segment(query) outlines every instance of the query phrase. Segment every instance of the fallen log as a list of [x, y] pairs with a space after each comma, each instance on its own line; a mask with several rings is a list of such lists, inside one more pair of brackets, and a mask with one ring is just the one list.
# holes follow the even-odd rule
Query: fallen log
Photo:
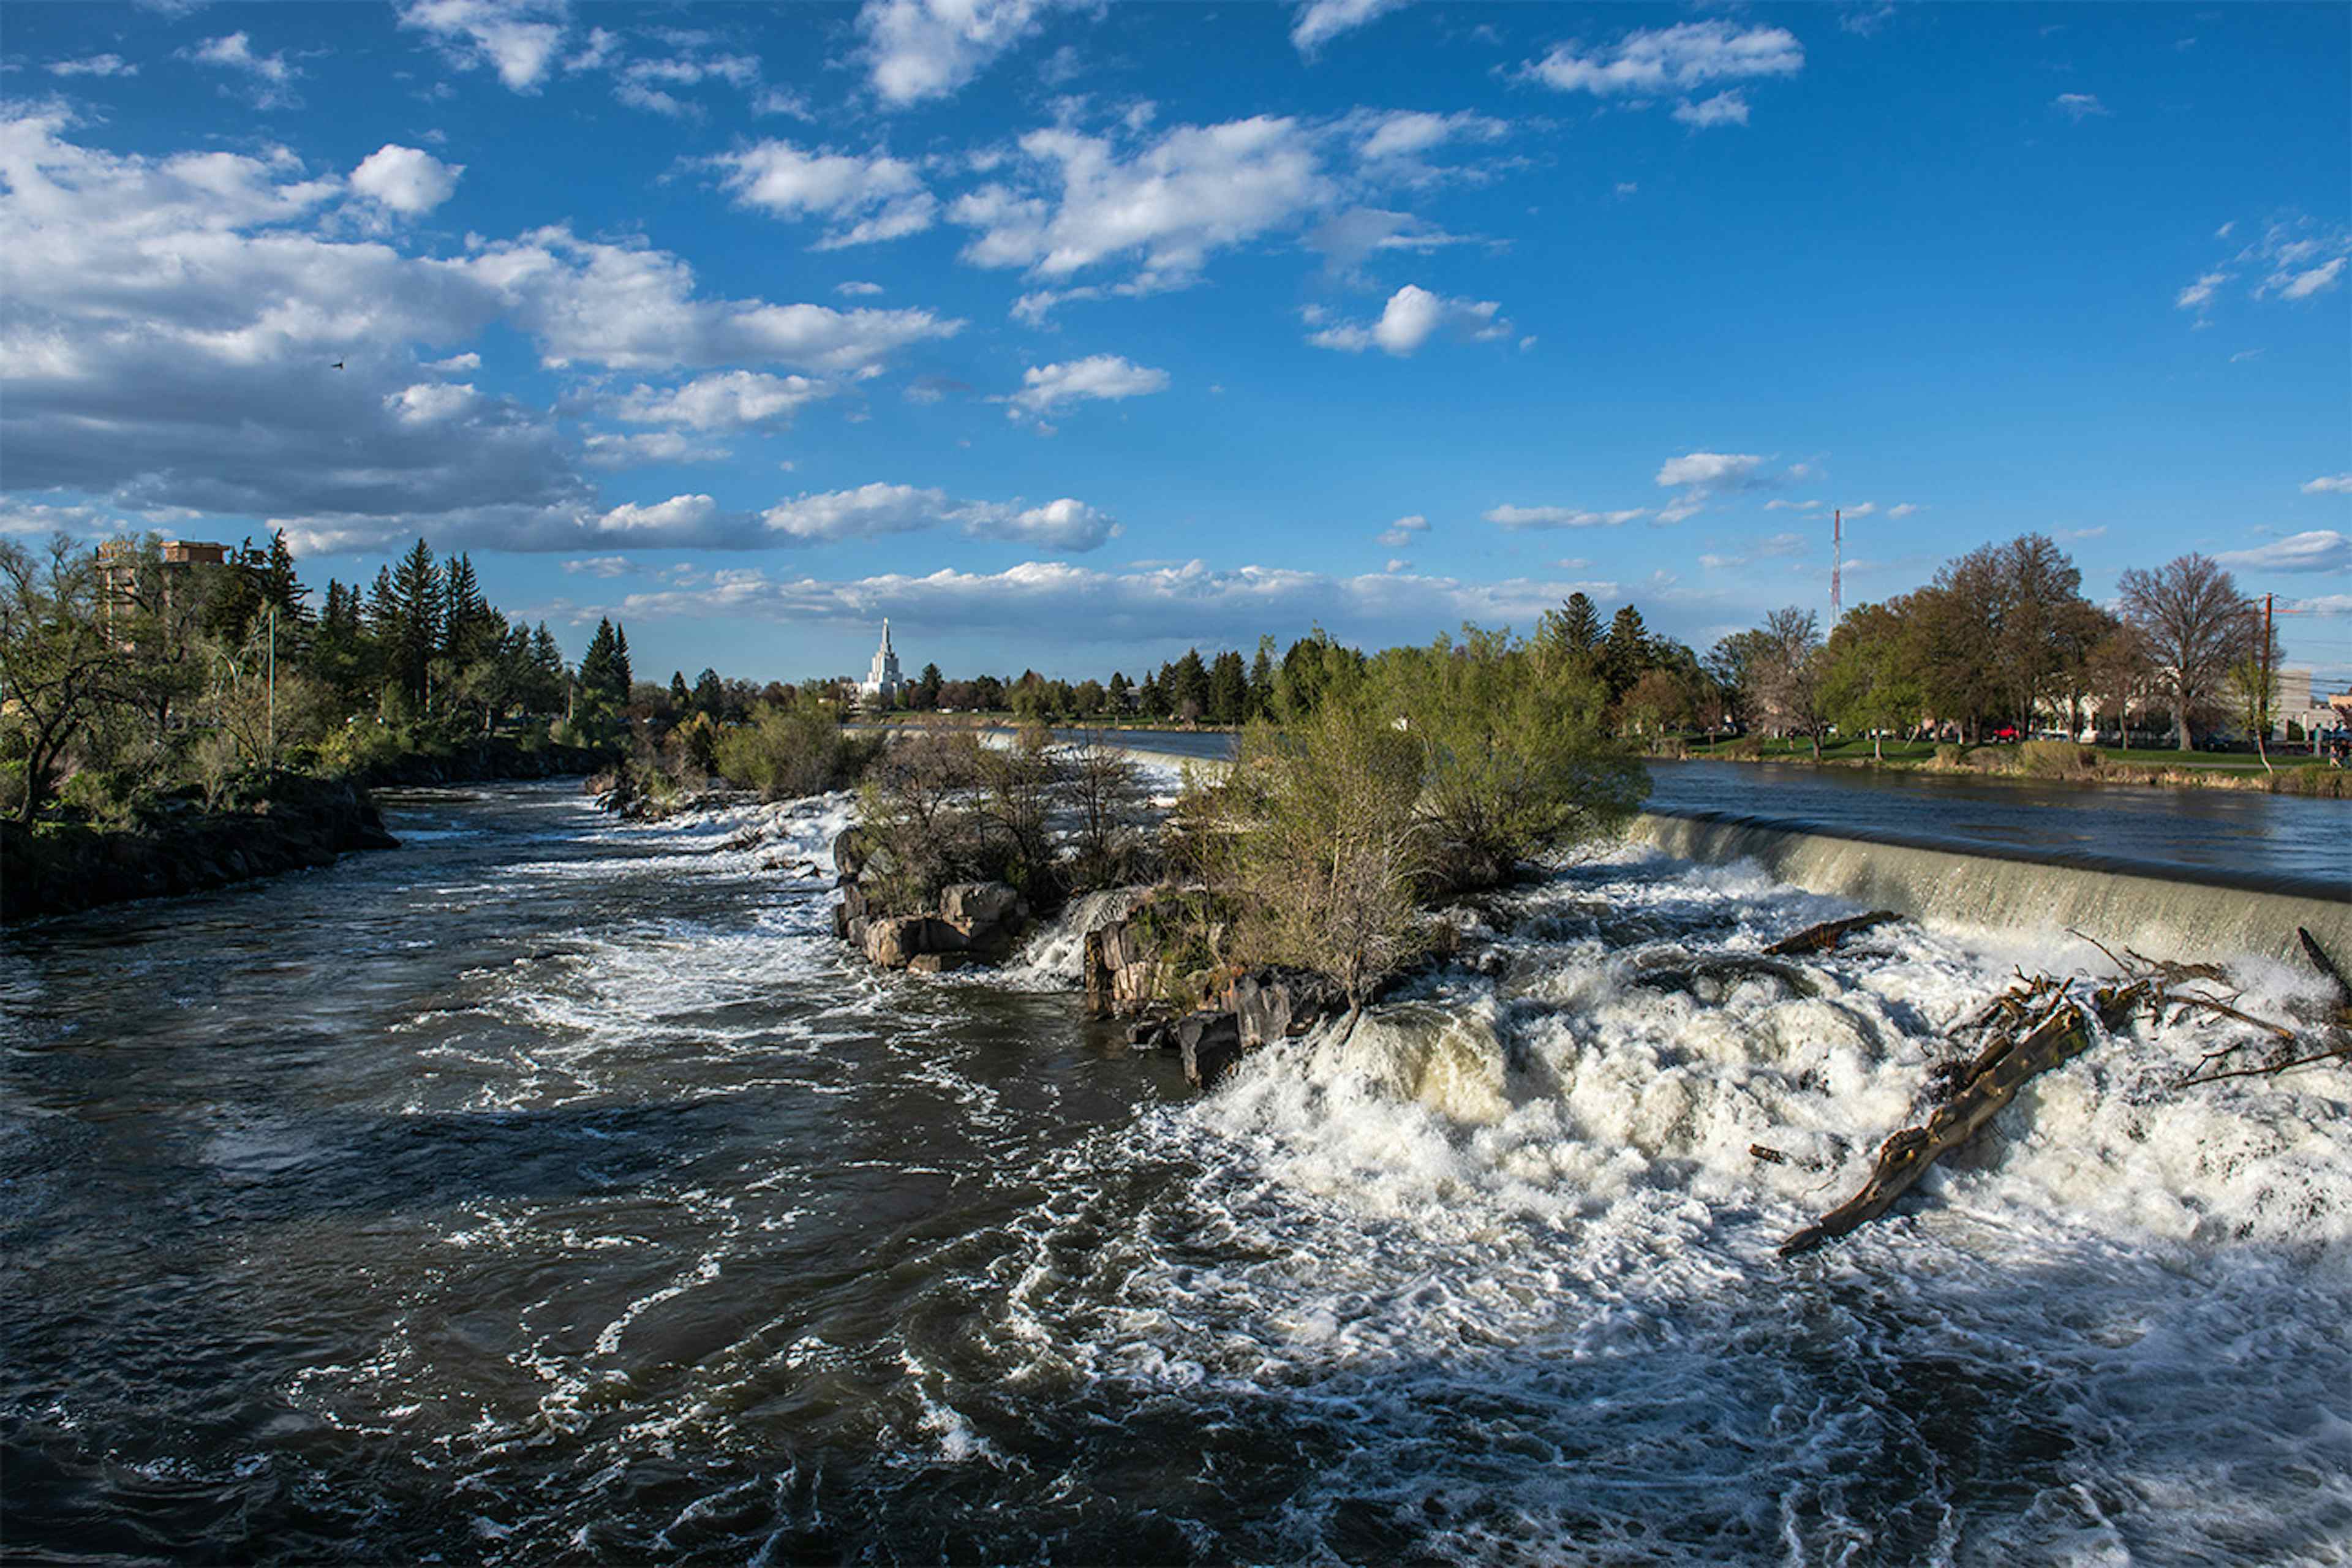
[[1763, 949], [1765, 954], [1777, 956], [1832, 951], [1848, 936], [1902, 919], [1895, 911], [1881, 910], [1861, 915], [1820, 923], [1799, 931]]
[[1762, 976], [1776, 980], [1800, 995], [1817, 995], [1820, 987], [1797, 966], [1754, 954], [1733, 953], [1716, 955], [1696, 960], [1686, 964], [1662, 966], [1633, 974], [1632, 983], [1650, 989], [1692, 993], [1701, 981], [1728, 982]]
[[1783, 1241], [1778, 1251], [1784, 1257], [1805, 1253], [1881, 1215], [1939, 1158], [1974, 1136], [2035, 1076], [2064, 1064], [2088, 1047], [2095, 1037], [2094, 1018], [2101, 1027], [2114, 1027], [2147, 999], [2149, 986], [2138, 982], [2096, 991], [2090, 1006], [2063, 994], [2021, 1034], [2004, 1034], [1984, 1047], [1961, 1077], [1958, 1090], [1921, 1125], [1899, 1130], [1883, 1143], [1871, 1176], [1853, 1197]]

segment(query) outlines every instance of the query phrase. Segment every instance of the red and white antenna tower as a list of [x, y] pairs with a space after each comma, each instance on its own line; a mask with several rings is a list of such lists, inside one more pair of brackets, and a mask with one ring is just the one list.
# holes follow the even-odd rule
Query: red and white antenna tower
[[1833, 509], [1833, 559], [1832, 586], [1832, 621], [1841, 620], [1843, 613], [1842, 584], [1842, 509]]

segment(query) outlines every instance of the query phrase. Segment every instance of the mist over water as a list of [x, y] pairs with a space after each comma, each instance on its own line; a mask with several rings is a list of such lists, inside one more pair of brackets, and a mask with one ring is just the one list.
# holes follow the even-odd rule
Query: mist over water
[[[831, 940], [826, 878], [793, 878], [847, 818], [845, 799], [635, 826], [604, 819], [565, 785], [402, 797], [388, 814], [405, 847], [292, 879], [12, 930], [0, 952], [0, 1221], [5, 1540], [12, 1551], [293, 1561], [629, 1561], [2343, 1562], [2352, 1521], [2352, 1071], [2173, 1089], [2210, 1043], [2199, 1026], [2137, 1027], [2042, 1080], [1890, 1219], [1795, 1263], [1772, 1247], [1860, 1183], [1876, 1142], [1908, 1118], [1939, 1034], [2026, 968], [2095, 960], [2048, 937], [1888, 929], [1805, 967], [1811, 995], [1761, 980], [1699, 998], [1629, 985], [1633, 966], [1693, 950], [1754, 946], [1844, 908], [1737, 868], [1695, 868], [1628, 848], [1572, 865], [1494, 911], [1505, 972], [1425, 980], [1341, 1041], [1328, 1031], [1259, 1054], [1211, 1098], [1078, 1007], [1074, 920], [999, 976], [886, 976], [846, 962]], [[2236, 975], [2265, 1008], [2311, 983], [2252, 962]]]

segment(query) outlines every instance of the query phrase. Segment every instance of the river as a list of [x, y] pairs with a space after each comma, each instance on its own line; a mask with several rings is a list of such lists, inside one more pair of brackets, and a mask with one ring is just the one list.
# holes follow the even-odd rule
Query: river
[[[2090, 953], [1902, 927], [1812, 965], [1819, 996], [1754, 984], [1708, 1003], [1625, 984], [1628, 963], [1691, 946], [1751, 945], [1843, 908], [1736, 868], [1689, 867], [1627, 847], [1583, 858], [1496, 910], [1504, 973], [1423, 980], [1343, 1042], [1321, 1035], [1258, 1054], [1212, 1097], [1079, 1011], [1064, 930], [1002, 975], [884, 976], [845, 961], [830, 939], [825, 879], [793, 874], [846, 817], [845, 800], [623, 826], [563, 785], [518, 785], [387, 800], [402, 847], [274, 881], [15, 927], [0, 942], [1, 1492], [7, 1551], [54, 1560], [778, 1563], [794, 1561], [2340, 1563], [2352, 1537], [2352, 1071], [2172, 1089], [2207, 1043], [2200, 1026], [2140, 1026], [2028, 1089], [1987, 1144], [1930, 1175], [1900, 1215], [1794, 1263], [1773, 1244], [1858, 1184], [1875, 1141], [1905, 1118], [1941, 1031], [2028, 966]], [[2310, 993], [2310, 980], [2252, 961], [2236, 974], [2257, 1008]]]

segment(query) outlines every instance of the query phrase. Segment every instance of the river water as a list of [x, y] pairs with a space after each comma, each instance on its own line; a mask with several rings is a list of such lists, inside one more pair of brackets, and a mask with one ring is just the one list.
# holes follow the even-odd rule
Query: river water
[[[830, 939], [825, 879], [795, 873], [846, 816], [843, 800], [635, 826], [609, 822], [561, 784], [398, 797], [386, 812], [404, 847], [276, 881], [17, 927], [0, 944], [0, 1472], [6, 1550], [57, 1560], [622, 1562], [2342, 1563], [2352, 1541], [2352, 1071], [2174, 1089], [2214, 1037], [2210, 1026], [2139, 1026], [2028, 1089], [1985, 1144], [1931, 1174], [1899, 1215], [1793, 1263], [1774, 1244], [1859, 1184], [1876, 1140], [1907, 1118], [1938, 1034], [2027, 965], [2092, 957], [2048, 942], [1895, 928], [1808, 968], [1808, 996], [1761, 981], [1702, 999], [1629, 985], [1629, 966], [1707, 947], [1749, 947], [1843, 908], [1759, 876], [1618, 848], [1570, 865], [1493, 911], [1504, 972], [1424, 980], [1342, 1042], [1324, 1034], [1259, 1054], [1212, 1097], [1079, 1013], [1065, 928], [996, 976], [885, 977], [845, 962]], [[2234, 976], [2264, 1009], [2311, 995], [2310, 981], [2251, 960]]]

